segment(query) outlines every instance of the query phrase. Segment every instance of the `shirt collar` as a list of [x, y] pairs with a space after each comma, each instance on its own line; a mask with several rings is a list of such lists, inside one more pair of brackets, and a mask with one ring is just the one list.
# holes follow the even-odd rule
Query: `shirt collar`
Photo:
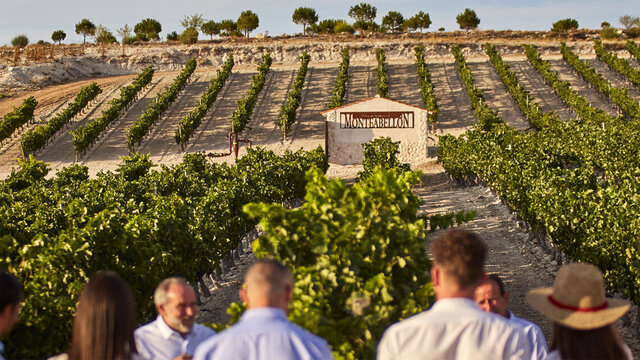
[[4, 353], [4, 343], [3, 345], [2, 341], [0, 341], [0, 353]]
[[482, 311], [478, 307], [476, 303], [472, 300], [468, 298], [460, 297], [454, 297], [452, 298], [447, 298], [441, 299], [436, 301], [432, 307], [432, 309], [444, 310], [455, 309], [457, 310], [463, 308]]
[[279, 319], [286, 320], [287, 316], [283, 310], [278, 308], [270, 307], [263, 307], [259, 308], [251, 309], [246, 310], [242, 316], [241, 320], [262, 319]]
[[512, 320], [513, 320], [514, 317], [511, 311], [507, 309], [506, 311], [507, 315], [507, 319]]
[[158, 315], [157, 319], [156, 320], [156, 325], [161, 335], [166, 339], [168, 339], [172, 336], [177, 336], [182, 339], [182, 335], [177, 331], [171, 328], [165, 321], [161, 315]]

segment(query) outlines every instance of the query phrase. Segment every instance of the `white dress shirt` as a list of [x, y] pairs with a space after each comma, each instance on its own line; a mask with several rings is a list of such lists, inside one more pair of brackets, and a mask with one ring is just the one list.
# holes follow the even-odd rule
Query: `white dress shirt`
[[523, 330], [529, 339], [532, 347], [532, 360], [543, 360], [547, 358], [548, 349], [547, 345], [546, 340], [541, 330], [537, 325], [532, 322], [525, 320], [515, 316], [511, 311], [507, 310], [507, 314], [509, 315], [509, 320], [514, 323], [522, 327]]
[[199, 346], [195, 353], [194, 360], [230, 360], [234, 359], [253, 360], [292, 360], [296, 359], [305, 360], [315, 360], [334, 359], [331, 350], [325, 340], [288, 321], [285, 313], [280, 309], [267, 307], [247, 310], [238, 323], [208, 340]]
[[531, 347], [528, 340], [522, 330], [500, 315], [483, 312], [472, 299], [464, 298], [445, 298], [437, 301], [430, 310], [420, 313], [393, 325], [386, 330], [378, 346], [377, 359], [381, 360], [400, 359], [404, 360], [421, 359], [531, 359]]
[[197, 324], [194, 325], [190, 333], [184, 339], [178, 332], [167, 325], [160, 314], [156, 320], [135, 330], [134, 335], [138, 353], [147, 359], [154, 360], [170, 360], [185, 353], [191, 355], [193, 355], [197, 346], [215, 334], [215, 331], [207, 327]]

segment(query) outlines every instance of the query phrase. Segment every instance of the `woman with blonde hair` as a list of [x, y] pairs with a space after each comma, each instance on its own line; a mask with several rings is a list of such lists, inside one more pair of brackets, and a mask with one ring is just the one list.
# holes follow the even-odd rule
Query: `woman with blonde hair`
[[629, 310], [630, 304], [623, 300], [606, 297], [602, 273], [594, 265], [583, 263], [564, 265], [559, 271], [552, 288], [539, 288], [530, 290], [527, 296], [527, 302], [534, 308], [553, 321], [553, 339], [548, 359], [633, 359], [629, 347], [619, 337], [613, 323]]
[[101, 271], [92, 276], [82, 290], [73, 324], [72, 340], [68, 352], [50, 359], [58, 360], [75, 359], [135, 360], [140, 358], [136, 350], [133, 334], [136, 327], [136, 318], [134, 300], [130, 288], [122, 278], [114, 272], [108, 271]]

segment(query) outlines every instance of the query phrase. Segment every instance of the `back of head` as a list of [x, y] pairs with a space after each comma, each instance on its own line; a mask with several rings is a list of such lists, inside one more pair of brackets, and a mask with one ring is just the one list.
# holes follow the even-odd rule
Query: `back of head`
[[136, 352], [133, 335], [136, 325], [134, 300], [131, 292], [125, 281], [116, 273], [108, 271], [102, 271], [93, 275], [83, 289], [80, 296], [76, 315], [73, 324], [72, 344], [68, 352], [69, 359], [125, 359], [130, 358], [130, 354]]
[[430, 249], [435, 265], [447, 274], [448, 278], [453, 279], [461, 289], [476, 284], [482, 277], [484, 273], [484, 263], [487, 252], [487, 247], [477, 235], [471, 232], [463, 230], [449, 230], [434, 240], [430, 245]]
[[287, 268], [276, 260], [268, 259], [260, 259], [253, 264], [248, 271], [245, 278], [245, 288], [247, 299], [247, 303], [250, 308], [267, 306], [280, 308], [289, 306], [283, 302], [288, 302], [288, 296], [293, 286], [293, 282], [291, 274]]
[[19, 303], [23, 300], [23, 294], [21, 286], [17, 278], [13, 275], [9, 273], [4, 272], [0, 272], [0, 311], [4, 310], [5, 307], [11, 305], [15, 305]]

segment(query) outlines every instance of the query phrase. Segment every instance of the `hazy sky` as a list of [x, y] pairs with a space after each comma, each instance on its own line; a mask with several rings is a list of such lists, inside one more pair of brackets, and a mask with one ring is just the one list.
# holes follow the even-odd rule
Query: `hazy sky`
[[[102, 24], [115, 34], [117, 29], [128, 23], [131, 27], [148, 16], [157, 20], [162, 24], [162, 38], [170, 31], [181, 32], [180, 20], [186, 15], [201, 14], [208, 20], [237, 19], [241, 11], [250, 9], [260, 17], [260, 26], [253, 34], [268, 31], [270, 35], [290, 34], [302, 31], [302, 27], [293, 23], [291, 17], [294, 9], [301, 6], [315, 8], [321, 20], [331, 18], [353, 20], [348, 18], [348, 8], [362, 1], [324, 0], [281, 0], [277, 1], [263, 0], [212, 0], [206, 1], [184, 0], [0, 0], [0, 45], [9, 45], [12, 38], [19, 34], [26, 34], [32, 43], [41, 40], [51, 41], [51, 33], [61, 28], [67, 35], [65, 43], [82, 42], [82, 36], [75, 34], [75, 24], [83, 18], [87, 18], [97, 25]], [[456, 1], [379, 0], [367, 2], [377, 7], [378, 21], [389, 11], [399, 11], [407, 18], [421, 10], [429, 13], [432, 21], [430, 32], [444, 26], [447, 31], [458, 28], [454, 18], [467, 7], [475, 10], [481, 22], [478, 28], [500, 30], [508, 29], [529, 30], [548, 30], [554, 21], [569, 17], [577, 19], [581, 28], [599, 28], [602, 21], [607, 21], [614, 26], [620, 26], [617, 19], [623, 15], [640, 16], [640, 0], [610, 0], [606, 1], [584, 0], [567, 1], [561, 0], [470, 0]]]

